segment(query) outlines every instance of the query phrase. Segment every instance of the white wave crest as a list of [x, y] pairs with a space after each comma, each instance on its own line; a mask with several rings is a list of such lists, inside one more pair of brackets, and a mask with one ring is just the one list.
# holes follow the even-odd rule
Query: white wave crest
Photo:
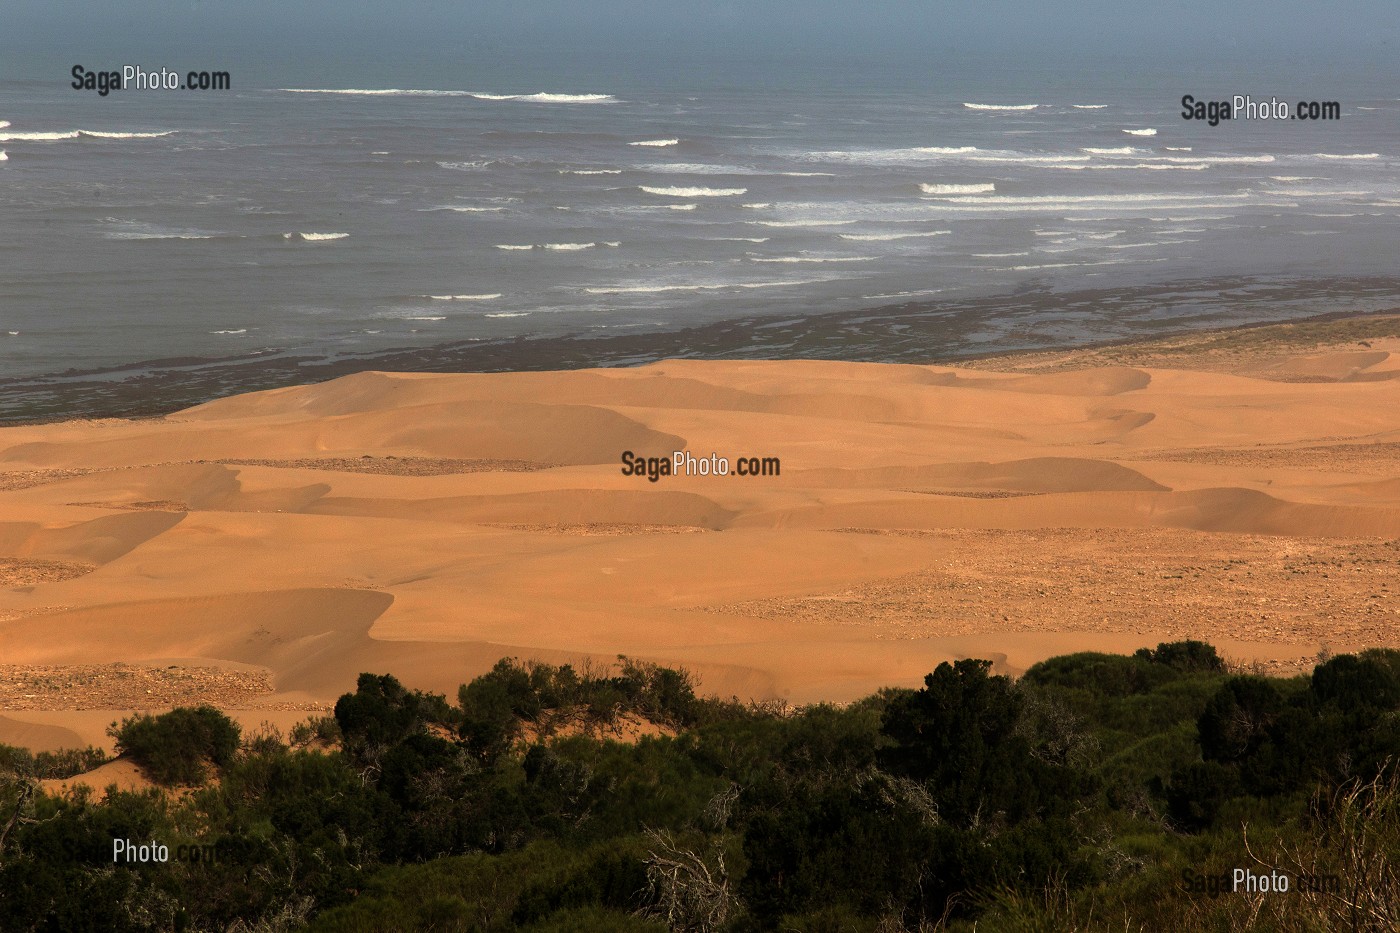
[[658, 139], [656, 140], [647, 140], [631, 142], [627, 145], [633, 146], [646, 147], [667, 147], [679, 145], [679, 139]]
[[502, 297], [501, 293], [492, 293], [488, 294], [464, 295], [433, 295], [423, 296], [433, 300], [454, 301], [478, 301], [498, 299]]
[[143, 132], [113, 132], [78, 130], [78, 136], [108, 139], [133, 139], [156, 138], [172, 135], [175, 131]]
[[812, 257], [802, 256], [798, 257], [753, 258], [752, 261], [758, 263], [779, 263], [786, 264], [809, 263], [836, 263], [873, 261], [874, 257]]
[[514, 318], [527, 316], [531, 313], [527, 311], [520, 311], [518, 312], [501, 312], [484, 314], [484, 317], [491, 318]]
[[1126, 129], [1122, 130], [1125, 134], [1144, 137], [1157, 135], [1157, 130], [1153, 128], [1145, 128], [1141, 129]]
[[1123, 209], [1172, 208], [1181, 209], [1202, 208], [1218, 206], [1222, 201], [1240, 201], [1251, 196], [1247, 193], [1209, 195], [1133, 194], [1080, 196], [1046, 196], [1024, 197], [995, 196], [985, 197], [954, 197], [937, 199], [940, 203], [927, 205], [927, 210], [941, 212], [1024, 212], [1033, 211], [1084, 212], [1113, 211]]
[[1048, 164], [1053, 164], [1069, 162], [1088, 162], [1092, 156], [1086, 155], [1077, 156], [1071, 155], [1037, 156], [1027, 155], [1018, 155], [1016, 156], [971, 156], [971, 161], [999, 163]]
[[950, 234], [951, 230], [938, 230], [934, 231], [911, 233], [871, 234], [840, 234], [840, 238], [845, 240], [874, 242], [893, 241], [914, 238], [923, 238]]
[[968, 109], [982, 111], [1028, 111], [1036, 109], [1040, 104], [1034, 104], [1004, 105], [972, 103], [964, 102], [963, 107]]
[[1080, 150], [1087, 153], [1099, 155], [1130, 155], [1149, 151], [1138, 148], [1129, 146], [1124, 147], [1104, 148], [1085, 147]]
[[584, 170], [580, 169], [572, 170], [559, 170], [559, 174], [569, 174], [586, 176], [599, 175], [610, 175], [621, 174], [622, 170], [618, 169], [606, 169]]
[[478, 92], [468, 95], [476, 99], [495, 101], [515, 101], [545, 103], [592, 103], [611, 102], [617, 99], [611, 95], [598, 93], [568, 94], [541, 92], [530, 94], [491, 94]]
[[964, 154], [978, 151], [978, 147], [972, 146], [950, 147], [943, 147], [936, 146], [932, 147], [918, 147], [911, 151], [940, 155], [951, 155]]
[[970, 197], [953, 197], [942, 199], [948, 202], [984, 205], [991, 204], [1031, 205], [1044, 204], [1104, 204], [1108, 205], [1184, 201], [1236, 200], [1249, 198], [1249, 193], [1199, 195], [1191, 194], [1169, 194], [1144, 193], [1140, 194], [1111, 194], [1071, 196], [1063, 195], [1021, 196], [1000, 195], [986, 198]]
[[1266, 154], [1254, 156], [1213, 156], [1191, 157], [1157, 157], [1159, 161], [1183, 164], [1201, 163], [1212, 164], [1267, 164], [1275, 161], [1275, 156]]
[[503, 250], [512, 251], [530, 250], [535, 247], [532, 245], [495, 244], [495, 248]]
[[245, 327], [238, 329], [232, 329], [211, 331], [211, 335], [239, 335], [244, 334], [248, 331]]
[[855, 220], [825, 220], [816, 219], [800, 221], [747, 221], [747, 223], [776, 228], [797, 228], [813, 226], [836, 226], [853, 224]]
[[1072, 104], [1071, 106], [1076, 109], [1104, 109], [1109, 105], [1101, 104], [1091, 104], [1087, 105], [1081, 104]]
[[995, 192], [995, 183], [955, 184], [930, 184], [922, 183], [918, 186], [926, 194], [969, 194]]
[[66, 139], [73, 139], [79, 136], [78, 130], [59, 132], [28, 132], [0, 133], [0, 141], [54, 141]]
[[8, 128], [11, 124], [10, 121], [4, 120], [0, 120], [0, 129]]
[[721, 197], [742, 195], [747, 192], [748, 188], [718, 188], [696, 187], [663, 187], [639, 186], [642, 191], [652, 194], [684, 198], [703, 197]]
[[1181, 151], [1188, 152], [1193, 151], [1193, 147], [1171, 147], [1169, 146], [1164, 148], [1169, 151]]
[[592, 242], [586, 243], [550, 243], [544, 244], [544, 248], [548, 250], [563, 251], [576, 251], [594, 247], [598, 244]]
[[772, 238], [766, 237], [716, 237], [716, 241], [739, 242], [760, 243], [767, 242]]
[[763, 209], [771, 207], [771, 202], [759, 202], [755, 203], [747, 203], [741, 204], [741, 207], [752, 209]]
[[1200, 171], [1210, 167], [1206, 164], [1181, 165], [1141, 162], [1139, 163], [1119, 163], [1092, 165], [1079, 164], [1051, 166], [1054, 168], [1072, 170], [1159, 170]]
[[362, 96], [470, 96], [472, 92], [457, 90], [405, 89], [392, 88], [386, 89], [361, 89], [355, 88], [335, 89], [279, 88], [281, 92], [294, 93]]
[[443, 211], [473, 213], [490, 212], [503, 212], [505, 208], [499, 207], [463, 206], [457, 205], [442, 205], [429, 208], [421, 208], [419, 212], [432, 212]]
[[667, 205], [668, 208], [672, 210], [683, 211], [692, 211], [697, 209], [698, 205], [694, 204], [681, 204], [677, 205], [673, 204], [674, 205]]
[[349, 233], [337, 232], [330, 233], [310, 232], [283, 233], [283, 239], [290, 239], [298, 237], [306, 241], [323, 241], [343, 239], [349, 236]]
[[7, 153], [3, 150], [0, 150], [0, 162], [8, 161], [9, 157]]
[[357, 96], [459, 97], [470, 97], [483, 100], [561, 103], [593, 103], [616, 100], [611, 94], [561, 94], [544, 92], [532, 94], [493, 94], [460, 90], [414, 89], [360, 89], [354, 88], [336, 89], [280, 88], [281, 92]]
[[1380, 153], [1348, 154], [1339, 154], [1317, 153], [1312, 157], [1331, 160], [1365, 160], [1376, 159], [1380, 157]]

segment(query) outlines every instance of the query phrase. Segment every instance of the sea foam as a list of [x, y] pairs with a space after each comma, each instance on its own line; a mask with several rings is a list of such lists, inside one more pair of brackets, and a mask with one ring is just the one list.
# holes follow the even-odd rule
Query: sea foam
[[964, 102], [963, 107], [968, 109], [982, 111], [1029, 111], [1037, 108], [1039, 104], [1002, 105], [973, 103]]
[[540, 92], [531, 94], [504, 94], [470, 93], [471, 97], [482, 100], [499, 101], [516, 101], [546, 103], [594, 103], [611, 102], [617, 99], [611, 95], [598, 93], [570, 94]]
[[874, 257], [812, 257], [802, 256], [797, 257], [754, 258], [750, 261], [758, 263], [780, 263], [784, 264], [813, 263], [858, 262], [873, 261]]
[[78, 130], [59, 132], [28, 132], [0, 133], [0, 141], [54, 141], [66, 139], [73, 139], [79, 136]]
[[679, 139], [658, 139], [656, 140], [647, 140], [631, 142], [627, 145], [633, 146], [648, 147], [667, 147], [679, 145]]
[[951, 184], [928, 184], [922, 183], [918, 186], [926, 194], [969, 194], [993, 192], [995, 188], [995, 183]]
[[318, 232], [295, 232], [282, 234], [284, 239], [292, 239], [296, 237], [306, 241], [325, 241], [342, 239], [348, 237], [349, 233], [337, 232], [326, 233]]
[[499, 101], [517, 101], [551, 103], [594, 103], [614, 101], [613, 95], [592, 93], [580, 94], [565, 94], [541, 92], [530, 94], [496, 94], [459, 90], [415, 89], [355, 89], [325, 89], [281, 88], [283, 92], [293, 93], [361, 96], [451, 97], [469, 97], [482, 100]]
[[78, 136], [108, 139], [133, 139], [156, 138], [172, 135], [175, 131], [139, 132], [113, 132], [78, 130]]
[[1157, 134], [1157, 130], [1153, 128], [1145, 128], [1141, 129], [1125, 129], [1121, 131], [1126, 134], [1136, 136], [1141, 136], [1145, 137], [1150, 136], [1154, 136]]
[[478, 301], [498, 299], [502, 297], [501, 293], [492, 293], [488, 294], [464, 295], [433, 295], [423, 296], [433, 300], [454, 301]]
[[748, 188], [718, 188], [696, 187], [663, 187], [639, 186], [642, 191], [652, 194], [686, 198], [699, 197], [721, 197], [742, 195], [747, 192]]

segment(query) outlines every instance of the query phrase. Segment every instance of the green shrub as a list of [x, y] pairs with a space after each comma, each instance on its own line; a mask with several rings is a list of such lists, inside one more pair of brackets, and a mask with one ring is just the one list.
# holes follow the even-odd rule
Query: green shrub
[[129, 756], [144, 768], [154, 781], [164, 784], [197, 784], [204, 781], [209, 763], [223, 769], [231, 764], [239, 747], [240, 727], [216, 708], [206, 705], [195, 708], [177, 708], [159, 716], [143, 715], [132, 716], [109, 728], [108, 734], [115, 739], [118, 751]]

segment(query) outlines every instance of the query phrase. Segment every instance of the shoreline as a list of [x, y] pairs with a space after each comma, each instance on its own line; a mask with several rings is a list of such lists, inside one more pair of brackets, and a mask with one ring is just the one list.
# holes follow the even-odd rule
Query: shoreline
[[[800, 318], [749, 316], [649, 334], [519, 337], [487, 342], [464, 341], [335, 357], [275, 349], [216, 359], [178, 358], [138, 362], [119, 367], [0, 378], [0, 427], [77, 420], [157, 417], [230, 395], [316, 383], [364, 371], [435, 373], [539, 372], [635, 366], [667, 359], [808, 359], [898, 363], [987, 365], [990, 360], [1071, 354], [1281, 325], [1385, 316], [1400, 313], [1400, 279], [1278, 281], [1265, 285], [1251, 279], [1233, 279], [1073, 291], [1033, 290], [955, 302], [907, 302], [854, 311], [823, 312]], [[1037, 333], [1035, 317], [1086, 305], [1135, 307], [1156, 313], [1179, 305], [1183, 314], [1143, 326], [1120, 321], [1116, 327], [1137, 332], [1065, 339]], [[1238, 322], [1187, 316], [1202, 288], [1226, 297], [1254, 319]], [[970, 352], [989, 325], [1011, 328], [994, 350]], [[1296, 305], [1353, 304], [1352, 308], [1313, 314], [1298, 312]]]

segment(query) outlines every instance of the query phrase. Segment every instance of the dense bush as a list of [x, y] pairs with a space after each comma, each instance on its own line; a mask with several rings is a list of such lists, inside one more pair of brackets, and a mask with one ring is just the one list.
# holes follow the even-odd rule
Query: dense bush
[[129, 756], [144, 768], [154, 781], [164, 784], [196, 784], [204, 779], [209, 765], [225, 767], [231, 763], [239, 745], [240, 727], [214, 707], [201, 706], [196, 708], [178, 708], [159, 716], [141, 715], [132, 716], [111, 727], [107, 733], [114, 738], [118, 751]]
[[[505, 661], [460, 689], [457, 703], [406, 688], [390, 675], [364, 674], [328, 717], [294, 731], [291, 747], [270, 735], [238, 747], [238, 727], [208, 707], [132, 718], [113, 729], [120, 746], [162, 781], [195, 781], [217, 765], [221, 780], [186, 794], [45, 795], [36, 780], [100, 761], [100, 755], [34, 756], [0, 746], [0, 929], [190, 930], [529, 930], [884, 931], [907, 930], [1314, 930], [1338, 928], [1340, 916], [1380, 918], [1356, 929], [1385, 929], [1400, 909], [1395, 868], [1400, 829], [1400, 652], [1334, 657], [1308, 677], [1272, 680], [1228, 675], [1210, 646], [1187, 641], [1123, 657], [1088, 653], [1047, 660], [1013, 681], [977, 659], [939, 665], [918, 690], [892, 689], [847, 706], [757, 707], [696, 697], [688, 674], [624, 659], [607, 671]], [[1285, 869], [1342, 872], [1349, 885], [1333, 895], [1254, 903], [1193, 892], [1183, 880], [1256, 863], [1258, 857]], [[135, 866], [113, 865], [112, 840], [199, 846], [208, 858]], [[622, 743], [595, 727], [643, 721], [657, 734]]]

